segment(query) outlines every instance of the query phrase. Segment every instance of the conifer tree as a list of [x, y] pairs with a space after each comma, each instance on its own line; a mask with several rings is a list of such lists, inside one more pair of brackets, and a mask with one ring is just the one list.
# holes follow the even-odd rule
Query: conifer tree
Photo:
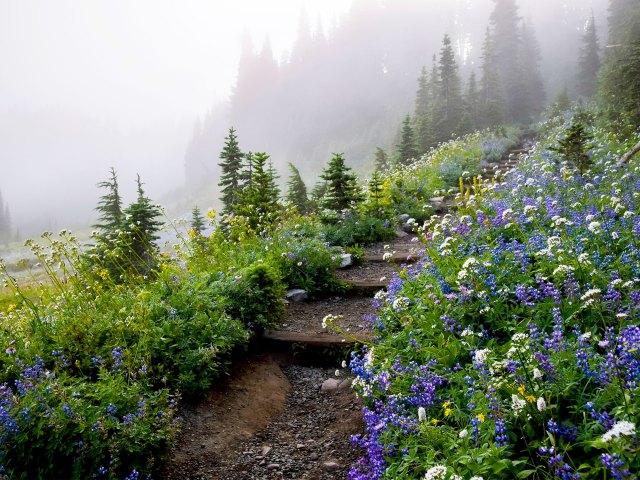
[[424, 66], [418, 79], [418, 88], [416, 96], [414, 115], [414, 128], [417, 148], [419, 152], [424, 153], [431, 147], [432, 140], [431, 135], [430, 114], [431, 116], [431, 97], [429, 77], [427, 70]]
[[555, 150], [566, 160], [575, 166], [583, 174], [591, 164], [591, 160], [587, 154], [588, 143], [592, 137], [586, 132], [583, 124], [574, 118], [566, 133], [565, 137], [559, 141], [559, 147]]
[[482, 48], [482, 59], [479, 98], [480, 120], [478, 126], [481, 128], [492, 127], [504, 123], [505, 119], [505, 108], [500, 79], [497, 69], [495, 54], [493, 37], [489, 28], [486, 28], [485, 37]]
[[521, 25], [520, 36], [521, 40], [520, 47], [520, 58], [522, 59], [523, 73], [522, 83], [523, 87], [521, 104], [523, 109], [521, 120], [530, 121], [533, 116], [539, 114], [544, 108], [546, 97], [542, 77], [539, 66], [541, 59], [540, 48], [534, 33], [532, 25], [526, 22]]
[[248, 221], [252, 228], [257, 229], [268, 225], [277, 220], [279, 213], [279, 198], [280, 192], [276, 182], [277, 176], [271, 162], [267, 163], [269, 156], [263, 152], [258, 152], [252, 155], [251, 162], [251, 185], [245, 187], [236, 210], [237, 214], [247, 217]]
[[205, 220], [201, 213], [201, 212], [198, 206], [194, 206], [192, 210], [191, 229], [193, 231], [197, 233], [195, 234], [200, 234], [205, 228]]
[[308, 197], [307, 188], [302, 178], [298, 169], [290, 162], [289, 166], [291, 173], [287, 186], [286, 200], [297, 209], [300, 214], [305, 215], [311, 211], [311, 205]]
[[219, 156], [222, 161], [219, 164], [221, 171], [219, 183], [220, 191], [221, 195], [220, 199], [223, 205], [223, 209], [224, 213], [230, 213], [234, 211], [234, 207], [238, 203], [240, 190], [240, 176], [243, 163], [243, 155], [239, 147], [236, 133], [233, 127], [231, 127], [225, 141], [223, 149]]
[[351, 168], [346, 165], [343, 154], [337, 152], [330, 160], [320, 176], [326, 185], [326, 191], [320, 201], [321, 206], [326, 209], [335, 211], [339, 211], [352, 208], [362, 199], [359, 190], [357, 182], [357, 176], [353, 173]]
[[460, 134], [464, 134], [472, 132], [476, 130], [480, 119], [479, 104], [479, 97], [475, 71], [472, 71], [470, 76], [464, 101], [464, 112], [458, 130]]
[[390, 167], [388, 155], [385, 150], [380, 147], [376, 147], [374, 168], [376, 172], [381, 172], [385, 171]]
[[461, 85], [454, 53], [449, 36], [445, 34], [440, 54], [438, 69], [439, 76], [438, 87], [439, 100], [436, 110], [436, 121], [435, 128], [437, 141], [445, 141], [449, 139], [452, 134], [456, 133], [461, 121], [462, 117], [463, 106], [461, 92]]
[[383, 179], [378, 171], [374, 171], [367, 185], [367, 199], [366, 206], [368, 212], [374, 215], [385, 215], [382, 208], [383, 188]]
[[611, 0], [610, 7], [608, 45], [604, 59], [600, 84], [599, 95], [606, 108], [607, 115], [612, 120], [628, 125], [631, 129], [636, 128], [640, 121], [640, 3], [636, 0]]
[[156, 205], [152, 204], [142, 188], [143, 184], [138, 174], [136, 179], [137, 187], [137, 200], [123, 210], [123, 223], [121, 229], [128, 234], [128, 243], [125, 253], [129, 266], [134, 273], [147, 274], [155, 267], [157, 248], [155, 241], [159, 239], [157, 234], [163, 223], [156, 218], [162, 215], [160, 208]]
[[122, 204], [122, 199], [120, 194], [116, 171], [112, 166], [109, 172], [110, 175], [108, 180], [100, 182], [96, 185], [100, 188], [108, 190], [99, 200], [96, 209], [99, 213], [99, 222], [93, 225], [93, 227], [99, 229], [101, 238], [105, 239], [108, 236], [114, 234], [116, 230], [122, 226], [123, 217]]
[[523, 74], [523, 68], [520, 55], [521, 33], [519, 22], [518, 10], [515, 0], [493, 0], [495, 5], [490, 17], [490, 23], [492, 27], [492, 36], [495, 59], [495, 65], [504, 93], [507, 117], [511, 121], [525, 121], [528, 114], [526, 110], [526, 99], [524, 95]]
[[411, 159], [414, 159], [418, 157], [418, 151], [416, 147], [415, 137], [411, 123], [411, 119], [408, 114], [402, 124], [400, 143], [397, 146], [397, 163], [403, 165], [407, 165]]
[[592, 14], [590, 19], [587, 23], [582, 38], [582, 45], [578, 65], [579, 65], [578, 94], [584, 97], [592, 97], [595, 93], [597, 89], [598, 74], [601, 62], [600, 61], [599, 47], [594, 15]]

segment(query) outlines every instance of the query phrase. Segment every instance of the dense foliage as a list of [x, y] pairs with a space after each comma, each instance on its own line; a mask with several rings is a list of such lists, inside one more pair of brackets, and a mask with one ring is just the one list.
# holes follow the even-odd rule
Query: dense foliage
[[387, 291], [377, 296], [378, 318], [374, 326], [380, 341], [354, 356], [350, 366], [357, 375], [355, 386], [362, 403], [368, 433], [356, 440], [366, 449], [366, 455], [349, 476], [354, 479], [566, 478], [634, 478], [638, 470], [638, 382], [640, 378], [640, 284], [640, 216], [640, 171], [637, 160], [621, 171], [615, 167], [615, 158], [638, 138], [622, 143], [606, 131], [594, 130], [594, 142], [588, 153], [594, 166], [581, 172], [578, 165], [559, 157], [556, 146], [573, 130], [569, 121], [525, 158], [500, 184], [479, 186], [455, 212], [426, 222], [421, 232], [425, 250], [419, 265], [399, 271]]

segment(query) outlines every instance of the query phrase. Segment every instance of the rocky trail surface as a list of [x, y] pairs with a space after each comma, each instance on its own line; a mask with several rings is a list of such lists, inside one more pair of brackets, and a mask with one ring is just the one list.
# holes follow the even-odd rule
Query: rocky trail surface
[[[171, 462], [166, 467], [161, 478], [201, 480], [308, 479], [319, 480], [344, 478], [362, 453], [351, 444], [350, 436], [364, 431], [361, 413], [351, 387], [352, 378], [347, 368], [341, 368], [342, 360], [346, 360], [354, 338], [368, 337], [370, 316], [375, 312], [372, 303], [373, 289], [354, 290], [343, 295], [287, 303], [287, 317], [276, 331], [265, 332], [265, 338], [254, 346], [258, 351], [235, 366], [220, 391], [211, 392], [199, 405], [183, 405], [183, 432]], [[401, 234], [395, 241], [377, 244], [367, 248], [363, 264], [339, 270], [339, 278], [352, 283], [384, 285], [399, 267], [398, 262], [416, 253], [419, 244], [415, 242], [416, 235]], [[339, 326], [342, 336], [322, 327], [322, 319], [329, 314], [340, 316]], [[398, 253], [389, 263], [382, 260], [385, 244]]]
[[[369, 327], [374, 310], [371, 298], [377, 290], [385, 287], [398, 269], [417, 258], [422, 247], [415, 234], [400, 233], [394, 241], [375, 244], [365, 248], [364, 263], [339, 270], [338, 277], [354, 286], [348, 293], [310, 300], [304, 296], [288, 301], [286, 319], [273, 331], [266, 332], [251, 348], [251, 355], [235, 364], [225, 382], [198, 404], [185, 403], [182, 407], [183, 429], [176, 450], [159, 478], [189, 480], [239, 480], [296, 479], [323, 480], [344, 479], [362, 453], [350, 441], [350, 435], [362, 433], [364, 426], [359, 406], [351, 387], [352, 378], [348, 369], [341, 366], [356, 341], [372, 338]], [[484, 177], [491, 177], [496, 170], [505, 170], [516, 162], [512, 154], [508, 159], [492, 167]], [[433, 199], [432, 204], [441, 212], [448, 210], [452, 201]], [[337, 318], [333, 329], [322, 328], [323, 319], [329, 313]], [[382, 261], [386, 252], [393, 254], [389, 261]]]

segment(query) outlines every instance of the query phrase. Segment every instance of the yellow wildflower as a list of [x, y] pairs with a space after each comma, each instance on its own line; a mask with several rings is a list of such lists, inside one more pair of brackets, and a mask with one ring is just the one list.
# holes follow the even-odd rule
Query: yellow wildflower
[[537, 401], [536, 397], [532, 396], [533, 395], [529, 395], [524, 398], [530, 403], [535, 403]]
[[8, 306], [6, 310], [8, 314], [17, 308], [17, 305], [15, 304], [11, 304], [9, 305]]
[[524, 397], [525, 395], [525, 387], [524, 385], [520, 385], [518, 388], [518, 393], [519, 391], [520, 395]]
[[440, 422], [441, 421], [435, 418], [434, 417], [431, 421], [431, 423], [435, 426], [437, 426]]
[[481, 423], [484, 422], [485, 418], [485, 416], [481, 413], [477, 415], [477, 418]]
[[442, 404], [443, 409], [444, 407], [445, 409], [451, 405], [451, 401], [448, 400], [446, 401]]
[[444, 412], [444, 416], [446, 417], [450, 416], [453, 412], [454, 411], [450, 408], [445, 408]]

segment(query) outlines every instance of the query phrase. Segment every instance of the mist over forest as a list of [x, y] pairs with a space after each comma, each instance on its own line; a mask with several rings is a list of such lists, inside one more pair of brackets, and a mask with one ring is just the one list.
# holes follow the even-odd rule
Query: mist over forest
[[[125, 198], [134, 194], [136, 173], [140, 173], [148, 194], [175, 214], [187, 212], [195, 202], [205, 207], [217, 206], [220, 153], [228, 128], [235, 127], [242, 151], [263, 151], [269, 154], [284, 184], [288, 162], [294, 163], [311, 185], [333, 152], [344, 152], [347, 163], [366, 175], [372, 168], [376, 146], [391, 152], [395, 148], [403, 118], [413, 112], [421, 69], [432, 69], [434, 55], [438, 55], [446, 33], [451, 39], [464, 89], [472, 72], [480, 76], [481, 47], [495, 0], [420, 1], [414, 0], [379, 1], [355, 0], [345, 14], [326, 20], [298, 5], [295, 41], [287, 48], [272, 43], [273, 31], [259, 38], [248, 29], [216, 38], [216, 43], [231, 43], [240, 56], [232, 58], [238, 68], [229, 99], [211, 92], [209, 103], [173, 107], [173, 114], [159, 113], [148, 119], [158, 103], [176, 104], [176, 99], [166, 95], [160, 100], [148, 98], [140, 104], [109, 91], [100, 91], [83, 79], [82, 64], [102, 51], [87, 51], [86, 59], [50, 58], [49, 63], [71, 64], [79, 69], [76, 81], [67, 87], [76, 91], [80, 103], [70, 107], [59, 101], [57, 107], [4, 98], [0, 107], [1, 206], [10, 212], [12, 235], [32, 236], [45, 229], [80, 228], [95, 222], [95, 206], [100, 193], [95, 185], [106, 178], [110, 166], [117, 170]], [[593, 13], [601, 47], [606, 45], [607, 1], [519, 0], [518, 15], [539, 46], [539, 70], [547, 103], [565, 88], [572, 97], [577, 96], [577, 59], [584, 30]], [[126, 115], [110, 116], [98, 109], [86, 110], [80, 107], [83, 98], [105, 98], [117, 105], [147, 105], [149, 115], [131, 110], [131, 118], [145, 118], [133, 123]], [[219, 57], [206, 54], [209, 45], [193, 46], [191, 72], [216, 67]], [[130, 66], [132, 82], [142, 71], [132, 53], [125, 63]], [[33, 98], [57, 97], [54, 84], [49, 91], [33, 91]], [[144, 26], [144, 16], [126, 19], [132, 30]], [[196, 73], [189, 78], [195, 89], [204, 90]], [[24, 78], [24, 91], [28, 95], [32, 78]], [[126, 52], [126, 36], [116, 41]], [[158, 83], [162, 83], [162, 72], [153, 72]], [[80, 13], [69, 21], [83, 22]], [[5, 71], [2, 76], [9, 79], [12, 71]], [[117, 40], [106, 37], [104, 44]]]

